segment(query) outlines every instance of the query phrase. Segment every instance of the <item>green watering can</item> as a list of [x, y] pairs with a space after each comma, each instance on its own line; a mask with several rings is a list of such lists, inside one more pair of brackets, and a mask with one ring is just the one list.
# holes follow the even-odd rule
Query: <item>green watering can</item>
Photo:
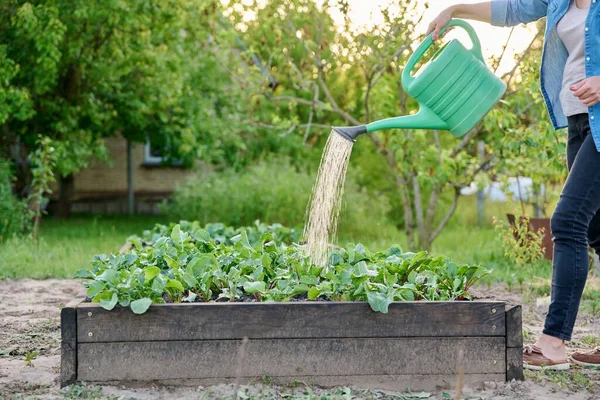
[[391, 118], [373, 122], [367, 125], [352, 127], [334, 127], [333, 129], [348, 140], [354, 141], [358, 135], [385, 129], [424, 129], [447, 130], [459, 138], [469, 132], [489, 111], [502, 96], [506, 89], [506, 84], [487, 68], [482, 55], [480, 42], [472, 26], [463, 20], [454, 19], [441, 32], [452, 26], [459, 26], [467, 31], [473, 44], [472, 49], [468, 50], [457, 40], [452, 40], [437, 51], [431, 59], [420, 68], [420, 72], [416, 76], [410, 75], [413, 69], [433, 43], [431, 33], [418, 47], [408, 61], [402, 75], [402, 85], [405, 91], [419, 103], [420, 108], [417, 114]]

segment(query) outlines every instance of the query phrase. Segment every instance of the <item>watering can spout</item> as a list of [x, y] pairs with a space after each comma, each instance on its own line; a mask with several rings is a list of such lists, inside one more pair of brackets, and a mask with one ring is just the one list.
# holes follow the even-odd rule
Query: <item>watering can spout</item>
[[443, 130], [447, 130], [449, 125], [441, 119], [429, 109], [422, 106], [416, 114], [390, 118], [373, 122], [366, 126], [368, 132], [372, 132], [385, 129], [420, 129]]
[[367, 133], [367, 125], [360, 125], [362, 126], [348, 127], [333, 127], [333, 131], [334, 131], [346, 139], [350, 141], [355, 142], [356, 141], [356, 137], [363, 133]]
[[423, 107], [416, 114], [391, 118], [381, 120], [365, 125], [350, 127], [333, 127], [334, 131], [346, 139], [355, 142], [357, 137], [361, 134], [372, 132], [385, 129], [426, 129], [441, 130], [448, 129], [447, 124], [431, 111], [427, 108]]

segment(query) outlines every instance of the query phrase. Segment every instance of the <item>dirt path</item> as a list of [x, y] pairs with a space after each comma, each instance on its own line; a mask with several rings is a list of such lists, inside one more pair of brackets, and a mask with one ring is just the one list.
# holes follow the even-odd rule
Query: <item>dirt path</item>
[[[159, 388], [129, 389], [111, 386], [72, 386], [61, 391], [58, 386], [60, 355], [59, 347], [60, 339], [60, 308], [74, 298], [83, 295], [83, 288], [80, 281], [66, 280], [20, 280], [16, 281], [0, 281], [0, 399], [54, 399], [73, 398], [98, 399], [102, 398], [119, 399], [218, 399], [231, 398], [234, 393], [233, 385], [223, 385], [206, 388]], [[544, 399], [585, 400], [600, 400], [600, 388], [600, 371], [574, 369], [568, 373], [546, 374], [528, 374], [528, 381], [497, 384], [493, 382], [486, 383], [485, 387], [466, 389], [464, 395], [468, 399], [503, 400], [507, 399], [530, 400]], [[249, 399], [271, 399], [290, 398], [291, 393], [298, 399], [326, 393], [320, 389], [303, 387], [293, 389], [268, 385], [255, 385], [241, 388]], [[336, 390], [329, 390], [329, 399], [410, 399], [407, 394], [389, 393], [378, 391], [341, 388]], [[574, 343], [580, 347], [593, 347], [592, 336], [598, 336], [600, 331], [600, 317], [594, 317], [584, 312], [580, 316]], [[524, 304], [525, 328], [533, 333], [531, 337], [539, 333], [543, 318], [544, 306], [537, 307], [534, 300]], [[500, 286], [480, 290], [479, 296], [521, 302], [523, 297]], [[440, 400], [446, 398], [443, 393], [434, 393], [419, 398]], [[26, 365], [26, 358], [31, 359], [31, 366]]]

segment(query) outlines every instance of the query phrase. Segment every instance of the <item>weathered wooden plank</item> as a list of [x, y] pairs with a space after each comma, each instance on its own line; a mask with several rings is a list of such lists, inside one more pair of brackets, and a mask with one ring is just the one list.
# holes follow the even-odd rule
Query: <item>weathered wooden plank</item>
[[[246, 347], [241, 376], [335, 376], [360, 375], [455, 374], [457, 350], [463, 349], [465, 357], [465, 373], [478, 373], [505, 374], [505, 337], [477, 337], [455, 338], [363, 338], [341, 339], [282, 339], [250, 340]], [[101, 381], [120, 380], [127, 381], [169, 379], [218, 378], [235, 376], [240, 340], [210, 340], [206, 341], [139, 342], [83, 343], [78, 345], [78, 379], [86, 381]]]
[[506, 348], [506, 381], [510, 381], [514, 379], [522, 381], [524, 378], [522, 348], [512, 347], [514, 348]]
[[507, 339], [506, 343], [507, 347], [515, 347], [522, 348], [523, 344], [522, 323], [522, 309], [520, 305], [506, 305], [505, 313], [506, 321], [506, 335]]
[[60, 384], [63, 387], [75, 382], [77, 378], [77, 306], [81, 303], [81, 299], [68, 303], [61, 311], [61, 361]]
[[464, 336], [505, 336], [504, 302], [403, 302], [390, 305], [388, 314], [373, 312], [367, 303], [351, 302], [299, 302], [295, 303], [206, 303], [153, 305], [144, 315], [135, 315], [128, 309], [118, 308], [109, 312], [94, 304], [82, 304], [78, 310], [78, 341], [83, 343], [133, 341], [234, 339], [306, 338], [385, 337]]
[[[299, 384], [326, 387], [332, 387], [349, 386], [361, 389], [373, 389], [403, 392], [409, 388], [413, 391], [428, 391], [456, 389], [457, 376], [453, 374], [432, 374], [430, 375], [358, 375], [336, 376], [305, 376], [283, 377], [272, 377], [272, 383], [282, 385]], [[143, 385], [153, 384], [161, 386], [201, 386], [205, 387], [222, 384], [236, 383], [236, 378], [224, 378], [176, 379], [161, 379], [143, 382]], [[505, 378], [505, 373], [495, 374], [464, 374], [464, 384], [472, 387], [487, 381], [503, 382]], [[263, 377], [244, 377], [239, 379], [239, 384], [246, 385], [260, 383]], [[130, 382], [118, 380], [112, 381], [102, 381], [102, 384], [132, 386], [139, 386], [141, 382]], [[230, 396], [233, 397], [233, 390]]]
[[520, 380], [524, 380], [523, 362], [522, 353], [523, 344], [522, 323], [522, 309], [520, 305], [506, 305], [506, 352], [506, 381], [510, 381], [513, 379]]

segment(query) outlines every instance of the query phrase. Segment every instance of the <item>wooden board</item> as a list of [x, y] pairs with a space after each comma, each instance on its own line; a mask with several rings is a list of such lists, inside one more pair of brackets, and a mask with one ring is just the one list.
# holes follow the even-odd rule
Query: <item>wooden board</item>
[[395, 303], [390, 306], [388, 314], [373, 312], [367, 303], [349, 302], [299, 302], [295, 303], [206, 303], [153, 305], [145, 314], [137, 315], [122, 307], [108, 312], [96, 304], [84, 303], [78, 309], [78, 343], [141, 341], [242, 339], [308, 338], [353, 338], [420, 337], [505, 336], [505, 302], [413, 302]]
[[[466, 374], [505, 374], [505, 337], [501, 337], [423, 338], [282, 339], [250, 340], [246, 347], [241, 377], [270, 376], [285, 377], [310, 376], [445, 375], [455, 375], [457, 351], [463, 349], [465, 356], [464, 369]], [[205, 341], [83, 343], [78, 345], [78, 379], [92, 382], [123, 381], [236, 377], [240, 340], [211, 340]]]
[[510, 381], [514, 379], [524, 381], [523, 361], [522, 352], [523, 345], [522, 322], [522, 310], [520, 305], [515, 306], [507, 305], [506, 308], [506, 359], [506, 381]]
[[79, 303], [81, 303], [81, 300], [76, 300], [67, 304], [61, 311], [61, 367], [60, 374], [61, 388], [75, 382], [77, 378], [77, 312], [76, 308]]

